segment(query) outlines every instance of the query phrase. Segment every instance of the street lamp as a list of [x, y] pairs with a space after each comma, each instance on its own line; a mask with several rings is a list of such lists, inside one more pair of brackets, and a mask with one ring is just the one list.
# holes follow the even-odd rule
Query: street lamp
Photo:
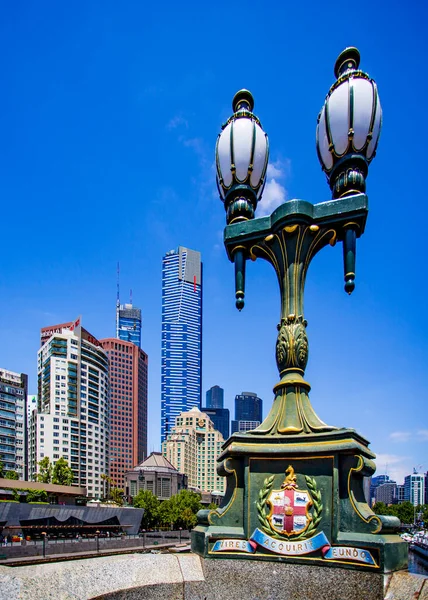
[[43, 540], [43, 556], [45, 559], [46, 555], [46, 532], [42, 532]]
[[[309, 398], [310, 385], [304, 378], [309, 348], [303, 307], [304, 289], [308, 268], [314, 256], [326, 246], [342, 242], [345, 290], [349, 295], [355, 288], [356, 241], [364, 232], [368, 211], [368, 200], [364, 192], [369, 165], [375, 155], [382, 122], [382, 114], [376, 83], [359, 68], [360, 55], [356, 48], [345, 48], [335, 63], [336, 80], [330, 89], [318, 118], [317, 131], [317, 153], [332, 192], [332, 199], [318, 204], [302, 200], [291, 200], [283, 203], [268, 216], [255, 218], [258, 203], [263, 201], [269, 148], [267, 136], [253, 112], [254, 100], [249, 90], [240, 90], [233, 99], [233, 114], [223, 126], [216, 145], [217, 187], [226, 211], [224, 242], [227, 254], [235, 269], [235, 297], [238, 310], [244, 308], [246, 260], [262, 258], [274, 266], [280, 289], [280, 319], [277, 327], [276, 356], [279, 378], [274, 387], [274, 400], [267, 418], [253, 431], [234, 433], [225, 443], [218, 461], [218, 473], [228, 479], [224, 503], [219, 509], [198, 511], [198, 526], [192, 532], [192, 550], [204, 556], [219, 557], [229, 555], [278, 559], [278, 555], [287, 555], [287, 561], [303, 561], [309, 556], [313, 564], [325, 564], [331, 557], [328, 547], [339, 545], [344, 556], [365, 559], [352, 561], [354, 565], [366, 563], [386, 571], [405, 567], [407, 560], [406, 549], [399, 537], [391, 543], [383, 533], [393, 531], [400, 523], [395, 517], [375, 515], [364, 500], [363, 480], [375, 472], [374, 454], [368, 447], [369, 442], [352, 429], [334, 427], [323, 422], [314, 411]], [[325, 363], [331, 374], [331, 386], [335, 381], [334, 364]]]

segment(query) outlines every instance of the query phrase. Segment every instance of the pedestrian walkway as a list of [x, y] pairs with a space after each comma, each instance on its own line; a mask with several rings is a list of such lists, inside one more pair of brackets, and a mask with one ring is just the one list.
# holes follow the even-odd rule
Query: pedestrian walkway
[[49, 554], [45, 557], [41, 556], [35, 556], [15, 557], [6, 559], [0, 557], [0, 565], [13, 567], [18, 566], [23, 566], [41, 564], [52, 562], [75, 560], [105, 556], [139, 553], [144, 553], [161, 550], [167, 550], [170, 548], [183, 548], [188, 546], [188, 542], [178, 543], [176, 541], [149, 545], [121, 548], [100, 548], [98, 552], [93, 550], [68, 553]]

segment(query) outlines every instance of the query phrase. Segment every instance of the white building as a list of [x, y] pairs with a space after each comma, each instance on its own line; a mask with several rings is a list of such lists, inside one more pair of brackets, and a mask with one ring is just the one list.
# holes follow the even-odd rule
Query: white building
[[425, 504], [425, 478], [423, 474], [412, 473], [414, 474], [406, 476], [404, 482], [404, 499], [411, 502], [414, 506], [421, 505]]
[[195, 407], [190, 410], [181, 413], [177, 416], [175, 425], [162, 445], [162, 451], [165, 458], [179, 471], [188, 476], [188, 488], [198, 489], [202, 492], [225, 492], [225, 478], [218, 475], [216, 470], [217, 459], [221, 452], [224, 441], [222, 434], [214, 428], [213, 422], [207, 415]]
[[30, 421], [31, 413], [36, 409], [37, 411], [38, 401], [38, 396], [36, 395], [27, 395], [27, 408], [26, 406], [27, 412], [27, 423], [31, 422]]
[[80, 320], [74, 322], [41, 329], [42, 346], [38, 353], [38, 410], [32, 412], [30, 422], [30, 469], [29, 474], [31, 479], [36, 479], [39, 460], [48, 456], [53, 464], [62, 456], [67, 460], [74, 473], [74, 484], [87, 488], [88, 496], [99, 497], [103, 492], [102, 475], [108, 473], [109, 414], [108, 359], [98, 340], [81, 327]]

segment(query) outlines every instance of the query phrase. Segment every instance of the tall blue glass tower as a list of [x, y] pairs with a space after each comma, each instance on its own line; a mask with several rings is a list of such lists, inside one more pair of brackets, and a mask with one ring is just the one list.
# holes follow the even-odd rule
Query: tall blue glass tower
[[163, 257], [162, 268], [162, 329], [161, 352], [161, 441], [164, 441], [174, 424], [177, 416], [182, 412], [201, 405], [202, 357], [202, 266], [200, 253], [181, 246], [176, 250], [172, 250]]
[[116, 337], [121, 340], [131, 342], [140, 348], [141, 348], [141, 325], [142, 321], [141, 316], [141, 309], [135, 307], [131, 304], [118, 304], [116, 311]]

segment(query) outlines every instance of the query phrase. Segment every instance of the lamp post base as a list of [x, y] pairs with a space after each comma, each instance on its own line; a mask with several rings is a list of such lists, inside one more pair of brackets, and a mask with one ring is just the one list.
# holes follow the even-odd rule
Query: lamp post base
[[369, 449], [367, 441], [351, 429], [338, 429], [333, 431], [303, 435], [271, 436], [251, 434], [235, 434], [229, 439], [219, 462], [219, 469], [227, 478], [227, 490], [222, 506], [216, 510], [203, 510], [198, 513], [198, 524], [192, 532], [192, 550], [207, 558], [235, 558], [331, 566], [381, 572], [388, 572], [407, 568], [407, 544], [395, 533], [399, 526], [398, 518], [375, 515], [364, 499], [363, 480], [375, 472], [374, 455]]

